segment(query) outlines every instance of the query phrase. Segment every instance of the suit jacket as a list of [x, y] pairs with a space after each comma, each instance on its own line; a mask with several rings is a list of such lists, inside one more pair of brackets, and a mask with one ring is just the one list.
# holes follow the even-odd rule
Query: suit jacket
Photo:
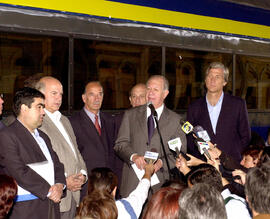
[[[37, 142], [28, 130], [17, 120], [14, 123], [0, 132], [0, 149], [1, 153], [0, 158], [0, 162], [4, 167], [6, 173], [14, 178], [20, 186], [38, 197], [38, 199], [28, 201], [24, 201], [15, 203], [10, 216], [11, 219], [27, 219], [31, 218], [48, 219], [49, 206], [53, 204], [55, 218], [60, 218], [59, 204], [55, 204], [46, 197], [50, 188], [49, 183], [29, 167], [26, 165], [33, 163], [47, 161]], [[46, 134], [41, 131], [39, 131], [40, 136], [44, 139], [52, 158], [54, 165], [55, 183], [59, 183], [66, 184], [63, 164], [59, 160], [56, 154], [53, 150], [49, 139]]]
[[0, 120], [0, 130], [4, 128], [5, 128], [5, 126]]
[[[190, 105], [188, 109], [187, 116], [187, 120], [194, 126], [199, 125], [203, 127], [208, 133], [211, 139], [211, 143], [217, 144], [218, 148], [234, 158], [237, 162], [241, 160], [241, 154], [243, 150], [249, 143], [251, 137], [251, 133], [248, 119], [248, 115], [245, 101], [243, 99], [224, 93], [224, 96], [222, 105], [216, 128], [216, 134], [214, 134], [212, 127], [210, 118], [207, 106], [206, 97], [199, 99]], [[199, 158], [203, 158], [199, 153], [197, 148], [193, 142], [193, 137], [188, 135], [188, 152], [194, 155]]]
[[98, 133], [93, 123], [89, 117], [83, 109], [70, 117], [70, 121], [77, 139], [78, 147], [84, 159], [89, 173], [90, 173], [93, 168], [100, 167], [111, 167], [112, 161], [111, 163], [110, 157], [112, 150], [110, 147], [110, 143], [108, 139], [110, 138], [110, 134], [107, 127], [108, 121], [112, 119], [106, 113], [100, 112], [101, 128], [101, 137]]
[[[132, 168], [130, 158], [132, 154], [136, 153], [139, 155], [144, 156], [145, 152], [154, 149], [159, 153], [159, 157], [163, 162], [163, 167], [157, 173], [160, 183], [156, 186], [153, 187], [154, 190], [160, 187], [169, 177], [169, 173], [163, 153], [159, 135], [158, 134], [157, 129], [155, 129], [149, 146], [148, 141], [147, 114], [146, 110], [147, 106], [143, 105], [127, 110], [125, 113], [123, 119], [114, 148], [117, 154], [124, 160], [124, 164], [122, 176], [122, 181], [120, 191], [121, 197], [127, 197], [131, 191], [135, 189], [139, 181]], [[184, 133], [181, 129], [180, 120], [181, 120], [181, 116], [170, 110], [165, 107], [160, 117], [159, 122], [160, 131], [164, 142], [165, 149], [169, 162], [171, 168], [175, 167], [175, 160], [173, 152], [169, 150], [168, 144], [167, 142], [175, 138], [180, 137], [182, 144], [181, 151], [186, 152], [186, 138]]]
[[[60, 131], [55, 125], [48, 115], [46, 115], [40, 129], [47, 134], [51, 141], [53, 149], [58, 155], [60, 161], [64, 164], [64, 168], [66, 176], [73, 175], [71, 174], [79, 173], [82, 169], [87, 172], [86, 166], [84, 161], [79, 151], [74, 133], [68, 118], [63, 115], [62, 114], [60, 120], [64, 127], [74, 147], [76, 157], [70, 146], [63, 136]], [[60, 212], [65, 212], [70, 210], [71, 205], [72, 195], [78, 207], [80, 198], [80, 191], [72, 192], [68, 190], [65, 198], [61, 199], [60, 208]]]

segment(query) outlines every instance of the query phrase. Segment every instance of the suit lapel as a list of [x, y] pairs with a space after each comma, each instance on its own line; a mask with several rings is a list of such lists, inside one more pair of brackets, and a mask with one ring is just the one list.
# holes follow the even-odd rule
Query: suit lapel
[[227, 112], [229, 112], [231, 111], [227, 109], [230, 109], [230, 106], [228, 106], [228, 98], [227, 94], [224, 93], [223, 101], [222, 104], [221, 109], [217, 123], [216, 130], [216, 134], [220, 132], [219, 131], [223, 125], [224, 124], [223, 120], [227, 118], [226, 115]]
[[[88, 136], [93, 136], [94, 134], [96, 138], [96, 140], [97, 138], [100, 143], [100, 144], [104, 145], [103, 140], [102, 142], [101, 137], [96, 129], [96, 128], [92, 121], [89, 117], [84, 110], [83, 108], [81, 111], [81, 119], [82, 119], [81, 121], [85, 128], [85, 132], [86, 131]], [[103, 131], [104, 133], [105, 127], [104, 122], [102, 122], [102, 115], [101, 117], [101, 123], [104, 123], [102, 124], [101, 125], [101, 131]]]
[[18, 132], [16, 133], [19, 139], [20, 137], [22, 143], [23, 142], [27, 142], [27, 144], [24, 144], [24, 146], [30, 148], [31, 151], [34, 151], [35, 157], [38, 160], [47, 160], [40, 147], [37, 142], [29, 131], [17, 120], [14, 123], [15, 127]]
[[206, 130], [211, 130], [212, 135], [215, 135], [213, 130], [212, 125], [210, 118], [208, 108], [207, 106], [206, 95], [203, 102], [203, 107], [201, 107], [202, 111], [201, 109], [201, 115], [205, 115], [205, 121], [206, 127], [201, 127]]
[[[48, 127], [50, 131], [51, 129], [53, 134], [54, 132], [54, 137], [57, 138], [57, 141], [65, 142], [68, 146], [69, 147], [65, 147], [65, 150], [69, 150], [69, 153], [74, 154], [70, 146], [62, 134], [59, 130], [55, 125], [51, 119], [50, 119], [48, 115], [47, 114], [44, 118], [44, 123], [45, 121]], [[64, 127], [66, 131], [67, 131], [64, 125], [63, 123], [63, 125]], [[72, 142], [71, 138], [70, 141]], [[54, 147], [53, 144], [52, 146]]]

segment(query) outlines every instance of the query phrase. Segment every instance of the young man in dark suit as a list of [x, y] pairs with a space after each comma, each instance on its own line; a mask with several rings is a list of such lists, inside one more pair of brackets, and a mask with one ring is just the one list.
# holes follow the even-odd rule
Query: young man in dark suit
[[[223, 92], [223, 87], [227, 84], [229, 77], [229, 70], [222, 63], [216, 62], [212, 62], [206, 71], [205, 83], [207, 90], [206, 96], [197, 100], [189, 106], [187, 114], [187, 120], [194, 126], [198, 125], [202, 127], [207, 131], [212, 143], [217, 145], [218, 148], [232, 157], [237, 161], [241, 162], [241, 154], [243, 150], [249, 143], [251, 136], [251, 132], [248, 119], [248, 114], [245, 101], [239, 97], [232, 96], [229, 94]], [[200, 155], [197, 147], [193, 142], [193, 136], [189, 135], [188, 138], [188, 152], [193, 155], [199, 158], [204, 159], [203, 155]]]
[[17, 118], [11, 125], [0, 132], [0, 148], [1, 154], [0, 159], [0, 163], [4, 168], [5, 173], [13, 177], [19, 185], [17, 197], [9, 218], [14, 219], [27, 219], [31, 218], [46, 219], [51, 218], [60, 219], [59, 203], [66, 184], [64, 173], [64, 167], [60, 162], [56, 154], [53, 150], [48, 136], [41, 131], [37, 129], [42, 123], [44, 115], [44, 95], [35, 89], [25, 87], [17, 92], [14, 98], [13, 108]]

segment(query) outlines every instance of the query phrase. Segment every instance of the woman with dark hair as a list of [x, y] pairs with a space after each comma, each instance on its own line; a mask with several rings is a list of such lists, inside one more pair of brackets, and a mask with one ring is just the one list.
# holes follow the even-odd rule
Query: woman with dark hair
[[13, 201], [17, 193], [17, 184], [15, 180], [11, 177], [6, 175], [2, 175], [1, 173], [0, 178], [0, 219], [2, 219], [6, 218], [13, 204]]
[[178, 200], [181, 193], [184, 189], [185, 187], [182, 185], [178, 184], [179, 186], [175, 184], [172, 185], [174, 186], [163, 187], [152, 196], [148, 204], [147, 205], [143, 219], [178, 219], [179, 217], [179, 207]]
[[88, 218], [95, 219], [119, 219], [138, 218], [141, 212], [144, 203], [147, 197], [150, 186], [150, 179], [154, 171], [154, 164], [147, 164], [145, 167], [145, 173], [142, 179], [139, 183], [136, 189], [126, 198], [121, 199], [116, 201], [114, 200], [116, 192], [118, 180], [116, 175], [108, 168], [97, 168], [93, 169], [90, 176], [89, 175], [88, 195], [84, 198], [79, 207], [78, 215], [77, 219], [84, 219]]

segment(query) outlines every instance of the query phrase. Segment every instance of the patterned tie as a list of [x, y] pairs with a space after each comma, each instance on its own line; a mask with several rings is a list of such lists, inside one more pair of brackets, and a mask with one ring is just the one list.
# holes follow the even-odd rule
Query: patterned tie
[[98, 115], [95, 115], [95, 126], [100, 136], [101, 136], [101, 130], [98, 120]]
[[150, 143], [152, 136], [154, 132], [155, 126], [154, 127], [154, 122], [152, 114], [148, 117], [147, 125], [148, 123], [148, 143]]

